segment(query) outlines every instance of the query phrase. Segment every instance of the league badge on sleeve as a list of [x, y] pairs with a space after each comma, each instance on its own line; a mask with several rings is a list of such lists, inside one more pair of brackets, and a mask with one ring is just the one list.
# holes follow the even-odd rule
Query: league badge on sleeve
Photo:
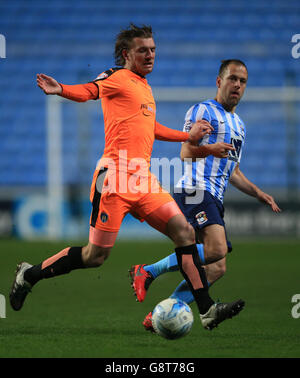
[[95, 80], [102, 80], [107, 78], [108, 76], [109, 75], [105, 72], [101, 73], [100, 76], [99, 74]]

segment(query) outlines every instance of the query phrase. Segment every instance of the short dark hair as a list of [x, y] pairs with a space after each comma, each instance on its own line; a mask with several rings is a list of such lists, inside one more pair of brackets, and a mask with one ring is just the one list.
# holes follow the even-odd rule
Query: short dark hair
[[226, 60], [222, 60], [221, 63], [221, 67], [220, 65], [218, 76], [222, 77], [223, 76], [225, 71], [229, 64], [241, 65], [245, 67], [248, 73], [248, 70], [246, 64], [242, 61], [238, 59], [228, 59]]
[[114, 57], [115, 59], [115, 64], [118, 66], [125, 66], [125, 60], [122, 54], [123, 49], [128, 50], [132, 47], [132, 40], [137, 37], [140, 38], [153, 38], [152, 27], [150, 26], [142, 25], [140, 28], [132, 23], [131, 22], [128, 28], [120, 31], [116, 38]]

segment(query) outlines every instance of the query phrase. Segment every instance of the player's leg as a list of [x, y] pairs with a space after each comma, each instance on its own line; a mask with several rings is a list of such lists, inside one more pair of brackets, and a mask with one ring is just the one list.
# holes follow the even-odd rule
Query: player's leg
[[[154, 194], [152, 195], [145, 196], [146, 200], [141, 209], [140, 218], [144, 219], [154, 228], [167, 235], [181, 247], [180, 243], [185, 239], [180, 236], [188, 229], [191, 234], [190, 243], [194, 243], [194, 232], [190, 226], [184, 218], [180, 218], [184, 226], [176, 228], [177, 231], [173, 232], [171, 236], [169, 231], [172, 231], [172, 224], [168, 225], [168, 221], [174, 216], [180, 214], [180, 217], [183, 215], [178, 206], [171, 196], [167, 193], [162, 192], [160, 197], [161, 205], [156, 207], [154, 212], [153, 207], [157, 201]], [[131, 278], [133, 288], [138, 301], [142, 302], [144, 299], [148, 288], [153, 280], [159, 275], [168, 271], [175, 270], [179, 270], [176, 252], [157, 263], [152, 272], [148, 268], [144, 269], [146, 264], [134, 265], [129, 271]], [[203, 251], [203, 247], [199, 244], [198, 249], [202, 257], [204, 256]], [[165, 203], [161, 198], [165, 197]], [[196, 250], [194, 252], [196, 255]]]
[[[224, 275], [226, 268], [226, 258], [212, 264], [204, 266], [206, 273], [209, 288], [220, 278]], [[194, 301], [194, 297], [192, 293], [189, 288], [189, 286], [185, 279], [179, 284], [174, 291], [170, 296], [170, 298], [177, 299], [183, 301], [188, 304], [192, 303]], [[147, 331], [155, 332], [152, 323], [152, 311], [146, 315], [146, 316], [142, 324]]]
[[[176, 247], [175, 250], [179, 268], [196, 302], [199, 312], [201, 321], [203, 316], [211, 311], [215, 304], [215, 303], [208, 293], [208, 284], [205, 272], [201, 264], [195, 242], [195, 235], [193, 227], [187, 222], [185, 217], [182, 213], [173, 216], [167, 221], [167, 225], [165, 229], [162, 228], [165, 234], [169, 236], [173, 240]], [[143, 323], [144, 327], [148, 330], [153, 330], [151, 323], [152, 314], [150, 312], [146, 317]], [[155, 214], [152, 214], [152, 218], [147, 220], [150, 224], [155, 225]]]
[[[200, 319], [202, 324], [204, 328], [210, 330], [218, 326], [218, 324], [225, 320], [237, 315], [243, 308], [245, 303], [240, 299], [229, 303], [214, 303], [208, 310], [205, 314], [200, 314]], [[220, 278], [224, 275], [226, 268], [226, 258], [225, 258], [215, 263], [205, 266], [205, 270], [207, 275], [208, 285], [209, 287]], [[194, 301], [194, 297], [186, 280], [183, 280], [176, 288], [172, 294], [171, 294], [170, 298], [177, 299], [181, 300], [189, 304]], [[152, 312], [148, 313], [143, 322], [144, 328], [148, 331], [155, 332], [152, 323]]]
[[[180, 215], [174, 215], [170, 217], [165, 230], [159, 222], [161, 217], [163, 218], [164, 209], [157, 213], [153, 212], [147, 220], [149, 224], [168, 235], [174, 242], [176, 246], [175, 250], [179, 268], [185, 279], [198, 307], [202, 324], [207, 329], [211, 329], [215, 327], [224, 320], [232, 317], [240, 312], [244, 305], [244, 301], [240, 300], [229, 303], [215, 303], [210, 297], [208, 293], [208, 284], [206, 276], [198, 254], [197, 248], [195, 243], [194, 230], [188, 223], [184, 224], [184, 222]], [[223, 259], [227, 252], [226, 234], [223, 221], [222, 207], [217, 204], [208, 192], [204, 202], [212, 217], [210, 217], [211, 226], [216, 225], [214, 219], [219, 217], [222, 226], [219, 228], [210, 227], [211, 232], [207, 232], [203, 233], [203, 241], [205, 246], [206, 241], [210, 241], [207, 236], [214, 236], [214, 232], [218, 233], [216, 243], [208, 243], [209, 247], [207, 257], [213, 256], [211, 258], [218, 261]], [[208, 229], [209, 225], [206, 213], [200, 212], [206, 224], [206, 229]], [[226, 241], [224, 250], [222, 241]]]
[[[217, 262], [209, 265], [204, 266], [205, 271], [207, 276], [208, 286], [210, 287], [219, 279], [225, 274], [226, 268], [226, 258], [223, 258]], [[189, 304], [193, 302], [194, 298], [192, 294], [189, 289], [188, 285], [184, 279], [176, 288], [170, 297], [172, 298], [179, 299]]]
[[94, 246], [90, 243], [83, 247], [67, 247], [50, 257], [38, 264], [31, 267], [24, 272], [24, 278], [26, 282], [30, 283], [31, 287], [32, 287], [39, 281], [46, 278], [50, 278], [69, 273], [70, 272], [76, 269], [82, 269], [86, 267], [83, 257], [84, 257], [83, 252], [89, 250], [96, 250], [98, 246]]
[[[28, 293], [36, 283], [43, 279], [51, 278], [69, 273], [74, 270], [95, 267], [100, 267], [107, 258], [113, 245], [107, 245], [101, 246], [93, 244], [90, 241], [85, 247], [68, 247], [57, 253], [47, 259], [36, 265], [31, 265], [25, 262], [18, 264], [16, 275], [10, 294], [10, 303], [13, 309], [17, 311], [21, 309]], [[117, 236], [116, 233], [114, 235], [109, 237], [110, 243]]]
[[107, 200], [107, 192], [102, 195], [100, 185], [96, 186], [98, 178], [104, 182], [104, 178], [100, 176], [107, 171], [95, 171], [91, 193], [91, 198], [93, 206], [90, 222], [90, 227], [89, 242], [86, 246], [74, 247], [67, 247], [50, 257], [36, 265], [31, 265], [25, 262], [18, 264], [15, 279], [10, 292], [10, 301], [11, 305], [14, 310], [20, 310], [28, 293], [36, 283], [45, 278], [51, 278], [60, 275], [66, 274], [76, 269], [81, 269], [101, 266], [109, 255], [110, 251], [114, 244], [123, 218], [127, 210], [125, 204], [120, 199], [116, 198], [112, 201]]
[[[208, 284], [209, 288], [218, 280], [223, 277], [226, 271], [226, 258], [224, 258], [212, 264], [203, 266], [205, 270]], [[160, 271], [159, 275], [167, 272], [176, 271], [179, 269], [178, 266], [176, 254], [175, 253], [153, 264], [154, 266], [159, 265], [156, 271]], [[139, 301], [143, 301], [145, 297], [147, 291], [150, 285], [157, 276], [152, 275], [152, 270], [147, 270], [148, 267], [152, 265], [147, 265], [143, 264], [141, 265], [136, 265], [136, 269], [140, 269], [140, 279], [144, 279], [147, 284], [143, 286], [144, 290], [141, 290], [139, 297]], [[170, 298], [175, 298], [180, 299], [188, 304], [194, 301], [194, 298], [185, 280], [183, 280], [176, 288]]]
[[[204, 258], [208, 260], [212, 258], [219, 258], [229, 249], [230, 245], [226, 237], [225, 227], [218, 225], [211, 225], [202, 229], [200, 233], [205, 247], [208, 246], [208, 249], [204, 248], [207, 253]], [[238, 314], [243, 309], [245, 302], [240, 299], [236, 301], [228, 303], [215, 303], [208, 309], [206, 313], [200, 313], [201, 322], [204, 328], [209, 329], [213, 329], [221, 322]], [[206, 265], [205, 268], [208, 284], [209, 287], [218, 279], [224, 275], [226, 270], [226, 258], [222, 257], [217, 262]], [[180, 285], [176, 288], [171, 297], [180, 299], [190, 304], [194, 299], [194, 295], [188, 282], [182, 281]], [[152, 330], [151, 319], [151, 313], [149, 313], [144, 320], [143, 324], [146, 330]]]
[[[131, 278], [135, 296], [137, 297], [135, 301], [143, 302], [146, 296], [148, 290], [153, 281], [158, 277], [163, 274], [170, 272], [178, 271], [179, 269], [177, 257], [175, 252], [168, 256], [152, 264], [147, 265], [143, 264], [133, 265], [129, 271]], [[203, 263], [203, 245], [197, 244], [198, 253], [201, 263]], [[191, 301], [195, 300], [194, 299], [192, 293], [187, 289], [189, 291], [188, 295], [192, 297]], [[211, 283], [208, 276], [207, 278], [209, 286]], [[207, 266], [204, 266], [205, 271]], [[199, 254], [199, 250], [201, 251]], [[218, 269], [215, 270], [218, 271]]]
[[[205, 244], [205, 249], [203, 244], [197, 244], [197, 248], [199, 257], [202, 265], [213, 264], [214, 261], [222, 260], [225, 256], [228, 249], [227, 244], [226, 237], [224, 240], [224, 230], [223, 226], [217, 225], [206, 226], [210, 230], [204, 234], [213, 234], [215, 238], [206, 238], [208, 242]], [[169, 272], [176, 271], [179, 269], [177, 260], [176, 253], [172, 253], [164, 258], [152, 264], [143, 264], [142, 269], [149, 274], [154, 279], [163, 274]], [[216, 265], [216, 271], [219, 271], [218, 266], [220, 265]]]
[[207, 276], [207, 281], [208, 279], [209, 286], [211, 286], [218, 280], [224, 276], [226, 272], [226, 257], [225, 257], [214, 263], [209, 264], [204, 266], [205, 271]]
[[40, 263], [31, 267], [24, 272], [24, 278], [32, 287], [39, 281], [45, 278], [50, 278], [68, 273], [74, 270], [101, 266], [108, 257], [111, 249], [113, 246], [117, 236], [118, 232], [109, 232], [98, 230], [91, 226], [90, 229], [90, 241], [86, 246], [80, 247], [68, 247], [59, 252]]
[[[174, 271], [178, 271], [178, 264], [176, 254], [174, 251], [173, 253], [172, 253], [166, 257], [152, 264], [146, 265], [145, 263], [143, 267], [145, 271], [151, 274], [151, 275], [154, 279], [161, 275], [165, 273]], [[197, 248], [199, 257], [202, 264], [203, 265], [207, 264], [206, 263], [204, 256], [204, 249], [203, 244], [197, 244]]]
[[[227, 241], [225, 227], [217, 224], [213, 225], [209, 225], [201, 230], [202, 239], [205, 247], [204, 249], [206, 253], [205, 258], [207, 261], [221, 257], [217, 262], [209, 264], [205, 266], [206, 276], [210, 286], [225, 274], [226, 268], [226, 258], [221, 256], [226, 253], [230, 245]], [[245, 302], [240, 299], [236, 301], [228, 303], [215, 303], [208, 309], [206, 313], [200, 313], [200, 317], [203, 327], [210, 330], [216, 327], [221, 322], [238, 314], [243, 309]], [[186, 288], [190, 289], [190, 285], [188, 285], [183, 281], [176, 289], [170, 297], [181, 299], [190, 303], [194, 300]], [[148, 325], [150, 320], [148, 315]]]
[[[225, 256], [228, 249], [227, 245], [226, 235], [223, 218], [223, 205], [217, 201], [207, 192], [202, 192], [202, 195], [197, 197], [203, 200], [199, 203], [195, 203], [186, 204], [186, 193], [178, 193], [174, 195], [176, 202], [184, 214], [189, 223], [193, 226], [197, 234], [197, 240], [203, 241], [202, 229], [206, 229], [210, 228], [210, 232], [205, 232], [204, 236], [213, 234], [213, 238], [205, 238], [204, 244], [197, 244], [197, 250], [201, 265], [205, 265], [221, 259]], [[130, 271], [133, 278], [138, 269], [140, 285], [135, 285], [141, 288], [137, 296], [137, 301], [143, 301], [145, 297], [148, 288], [155, 278], [164, 273], [177, 270], [179, 269], [176, 253], [173, 253], [163, 259], [150, 265], [143, 264], [133, 266]], [[206, 242], [209, 244], [206, 251]], [[151, 225], [157, 228], [155, 223]], [[230, 242], [227, 243], [231, 248]], [[142, 285], [145, 281], [145, 287]], [[158, 229], [162, 226], [159, 224]]]
[[193, 227], [187, 222], [185, 216], [183, 214], [174, 216], [168, 221], [167, 226], [166, 234], [173, 240], [176, 247], [175, 250], [180, 271], [187, 282], [197, 304], [200, 314], [205, 314], [214, 303], [208, 292], [208, 284], [204, 268], [203, 267], [199, 258], [198, 252], [195, 241], [195, 235]]
[[224, 258], [228, 251], [228, 246], [225, 229], [224, 225], [218, 224], [211, 224], [196, 232], [201, 235], [203, 241], [204, 251], [204, 257], [206, 264], [210, 264], [214, 262], [218, 261]]
[[187, 281], [194, 296], [200, 313], [205, 313], [214, 302], [210, 297], [208, 293], [208, 286], [205, 273], [200, 261], [195, 241], [195, 235], [193, 227], [187, 221], [185, 217], [172, 197], [166, 192], [164, 193], [150, 193], [143, 197], [139, 204], [138, 211], [139, 216], [147, 221], [148, 224], [168, 236], [175, 244], [175, 250], [178, 262], [179, 268], [184, 277]]

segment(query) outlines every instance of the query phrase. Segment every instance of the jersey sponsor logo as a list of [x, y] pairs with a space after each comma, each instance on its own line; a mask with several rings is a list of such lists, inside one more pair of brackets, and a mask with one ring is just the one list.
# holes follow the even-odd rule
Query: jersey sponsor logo
[[231, 138], [231, 140], [230, 144], [232, 144], [235, 149], [234, 151], [232, 150], [229, 151], [229, 157], [228, 159], [238, 163], [241, 150], [242, 144], [242, 139], [235, 138]]
[[198, 215], [197, 213], [195, 217], [199, 225], [201, 225], [207, 222], [208, 220], [207, 216], [205, 212], [206, 211], [202, 211], [198, 213]]

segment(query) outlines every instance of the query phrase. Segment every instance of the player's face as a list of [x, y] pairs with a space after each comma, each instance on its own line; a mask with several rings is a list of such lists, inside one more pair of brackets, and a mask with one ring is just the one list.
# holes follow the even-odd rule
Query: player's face
[[217, 101], [223, 105], [226, 110], [230, 111], [237, 106], [243, 95], [246, 87], [248, 76], [247, 70], [244, 66], [240, 65], [233, 64], [229, 64], [222, 77], [218, 76], [217, 81], [218, 92], [217, 93]]
[[123, 52], [125, 60], [124, 68], [130, 69], [132, 71], [143, 76], [145, 76], [152, 72], [154, 64], [155, 56], [155, 51], [156, 47], [153, 38], [134, 38], [132, 42], [132, 47], [128, 51], [124, 50]]

